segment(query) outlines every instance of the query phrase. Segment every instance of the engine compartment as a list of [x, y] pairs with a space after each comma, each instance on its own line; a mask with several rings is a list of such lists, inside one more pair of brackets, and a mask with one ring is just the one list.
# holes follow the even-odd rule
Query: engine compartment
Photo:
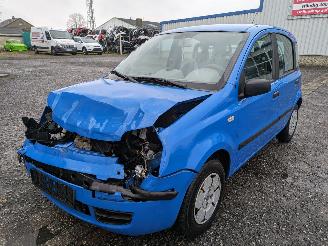
[[[112, 142], [86, 138], [75, 133], [70, 132], [64, 129], [52, 120], [52, 111], [50, 107], [46, 107], [39, 123], [34, 118], [23, 117], [22, 119], [26, 128], [25, 137], [33, 143], [37, 142], [48, 147], [53, 147], [57, 145], [72, 144], [78, 149], [99, 153], [105, 156], [118, 158], [118, 163], [124, 165], [124, 181], [121, 183], [126, 187], [135, 186], [139, 187], [142, 181], [150, 174], [158, 177], [160, 160], [162, 152], [162, 145], [155, 127], [151, 127], [127, 132], [123, 135], [121, 141]], [[119, 180], [115, 180], [110, 183], [117, 183]]]

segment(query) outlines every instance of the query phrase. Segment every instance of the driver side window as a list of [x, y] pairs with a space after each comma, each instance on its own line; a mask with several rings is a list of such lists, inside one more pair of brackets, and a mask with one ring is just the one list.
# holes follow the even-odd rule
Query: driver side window
[[248, 58], [245, 67], [244, 71], [245, 75], [245, 82], [252, 79], [261, 79], [272, 80], [273, 76], [273, 47], [271, 37], [271, 35], [266, 35], [256, 41]]
[[45, 35], [47, 40], [51, 40], [51, 37], [49, 32], [47, 31], [45, 31]]

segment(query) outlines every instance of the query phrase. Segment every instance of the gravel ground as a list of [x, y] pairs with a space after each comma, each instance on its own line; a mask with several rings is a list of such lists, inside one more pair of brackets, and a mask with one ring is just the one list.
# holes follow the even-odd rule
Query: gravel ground
[[324, 245], [328, 245], [328, 168], [327, 163], [328, 149], [328, 69], [323, 67], [303, 67], [304, 79], [304, 102], [301, 112], [298, 130], [291, 144], [283, 145], [274, 140], [239, 172], [227, 182], [227, 188], [221, 210], [211, 229], [194, 241], [188, 241], [171, 229], [167, 231], [137, 238], [115, 235], [82, 222], [62, 212], [45, 199], [31, 183], [22, 166], [16, 161], [16, 150], [23, 141], [24, 129], [20, 119], [23, 116], [39, 117], [45, 105], [47, 92], [72, 84], [97, 78], [119, 63], [122, 58], [118, 56], [62, 56], [54, 57], [43, 55], [38, 57], [30, 55], [20, 55], [8, 57], [0, 56], [0, 72], [10, 72], [10, 77], [0, 78], [0, 124], [2, 128], [0, 135], [0, 245], [33, 245], [37, 244], [56, 245], [172, 245]]

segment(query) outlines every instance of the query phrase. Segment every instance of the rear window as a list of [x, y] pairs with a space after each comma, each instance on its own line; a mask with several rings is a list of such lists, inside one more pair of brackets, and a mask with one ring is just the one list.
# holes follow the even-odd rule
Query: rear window
[[279, 60], [279, 76], [282, 76], [294, 70], [295, 66], [294, 61], [294, 56], [295, 56], [293, 48], [293, 44], [291, 40], [285, 36], [283, 35], [278, 34], [276, 35], [277, 39], [278, 50]]

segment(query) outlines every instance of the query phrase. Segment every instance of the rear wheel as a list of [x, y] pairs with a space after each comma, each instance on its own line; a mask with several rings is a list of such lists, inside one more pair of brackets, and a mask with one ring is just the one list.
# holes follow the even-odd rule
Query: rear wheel
[[277, 136], [278, 141], [284, 143], [289, 143], [292, 139], [296, 131], [296, 130], [298, 123], [298, 114], [299, 108], [298, 106], [294, 106], [296, 107], [294, 108], [291, 116], [286, 126], [285, 127]]
[[187, 237], [194, 237], [204, 232], [211, 226], [219, 207], [224, 189], [225, 175], [224, 169], [221, 163], [217, 160], [211, 160], [205, 164], [201, 171], [191, 185], [188, 190], [184, 199], [176, 224], [179, 230]]

